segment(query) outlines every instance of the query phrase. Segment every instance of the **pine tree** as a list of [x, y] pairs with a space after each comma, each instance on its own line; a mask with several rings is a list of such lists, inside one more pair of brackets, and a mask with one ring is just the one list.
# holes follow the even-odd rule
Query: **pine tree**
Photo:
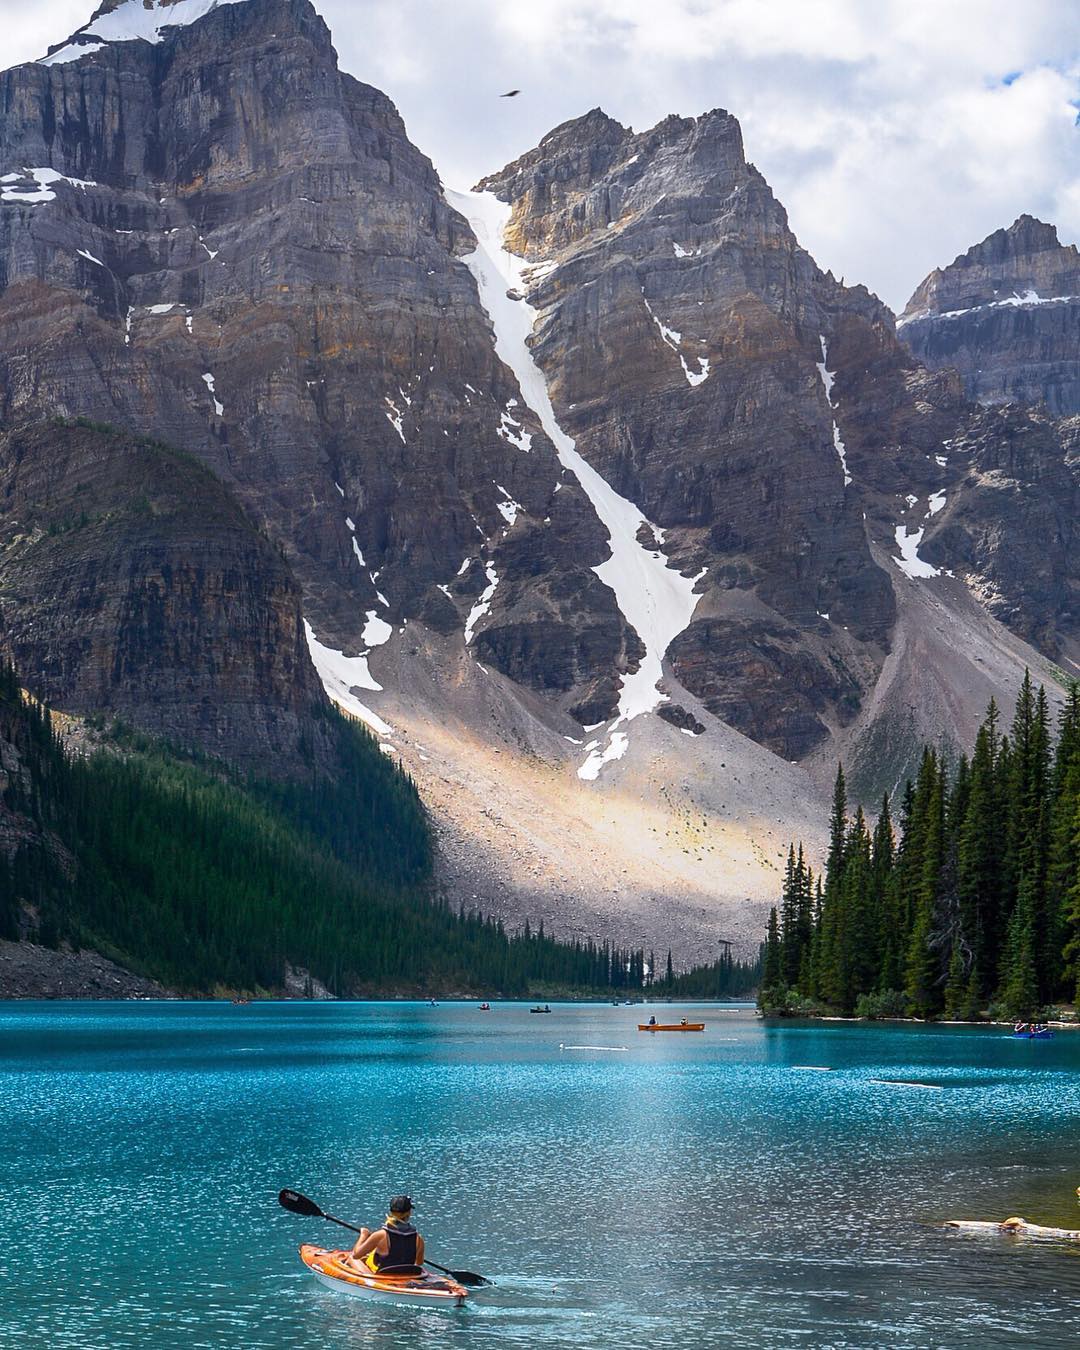
[[912, 852], [911, 894], [910, 907], [913, 918], [907, 955], [905, 991], [915, 1014], [925, 1017], [932, 1016], [941, 1007], [941, 968], [938, 896], [945, 845], [945, 800], [944, 777], [935, 752], [928, 748], [924, 756], [914, 801], [911, 830], [918, 831], [917, 849]]
[[777, 909], [772, 907], [769, 916], [763, 963], [761, 991], [759, 1001], [764, 1004], [777, 1001], [782, 995], [783, 977], [782, 950]]
[[785, 983], [792, 987], [797, 981], [801, 962], [801, 952], [799, 926], [800, 879], [798, 875], [795, 849], [793, 843], [789, 849], [783, 885], [780, 914], [781, 942], [781, 967]]
[[966, 958], [960, 943], [956, 942], [953, 946], [948, 969], [948, 975], [944, 993], [944, 1016], [951, 1020], [965, 1020], [971, 1016], [970, 994], [971, 990]]
[[997, 963], [1002, 937], [1004, 902], [1004, 804], [999, 773], [1000, 744], [997, 706], [992, 700], [977, 736], [971, 765], [967, 804], [957, 832], [957, 886], [960, 908], [960, 923], [972, 954], [971, 978], [976, 1003], [989, 996], [997, 982]]
[[838, 765], [830, 821], [830, 845], [826, 865], [819, 936], [815, 958], [815, 983], [821, 996], [832, 1002], [845, 983], [839, 963], [843, 959], [839, 944], [843, 904], [843, 882], [848, 831], [846, 782], [842, 765]]

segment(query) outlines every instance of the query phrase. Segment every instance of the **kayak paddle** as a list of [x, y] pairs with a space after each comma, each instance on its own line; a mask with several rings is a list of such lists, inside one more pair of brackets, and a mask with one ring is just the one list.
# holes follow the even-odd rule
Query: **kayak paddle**
[[[279, 1204], [287, 1210], [305, 1217], [325, 1219], [358, 1234], [361, 1229], [321, 1210], [319, 1206], [309, 1198], [291, 1189], [283, 1189], [278, 1196]], [[479, 1274], [463, 1270], [452, 1270], [425, 1259], [425, 1264], [451, 1277], [463, 1285], [475, 1287], [491, 1286], [493, 1282]]]

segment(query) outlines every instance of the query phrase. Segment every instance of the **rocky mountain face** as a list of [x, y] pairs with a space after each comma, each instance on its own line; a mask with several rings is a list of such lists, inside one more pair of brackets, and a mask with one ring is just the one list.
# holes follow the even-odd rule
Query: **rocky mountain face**
[[[966, 742], [991, 694], [1009, 700], [1027, 663], [1048, 678], [1076, 657], [1075, 432], [1041, 410], [980, 408], [952, 363], [920, 358], [876, 297], [824, 274], [798, 244], [782, 207], [746, 156], [736, 118], [720, 110], [635, 133], [596, 110], [563, 126], [469, 194], [445, 188], [385, 95], [339, 71], [328, 31], [308, 0], [108, 0], [83, 30], [43, 61], [0, 74], [0, 492], [15, 541], [0, 552], [2, 621], [27, 683], [64, 706], [120, 709], [140, 726], [215, 745], [245, 762], [310, 754], [303, 711], [316, 686], [300, 633], [331, 696], [369, 722], [416, 777], [437, 818], [445, 895], [514, 919], [527, 910], [560, 930], [660, 943], [676, 929], [710, 953], [714, 935], [755, 943], [791, 833], [812, 840], [823, 794], [842, 754], [866, 800], [898, 784], [923, 738]], [[59, 415], [122, 426], [121, 437], [50, 422]], [[183, 460], [140, 449], [148, 436], [191, 454], [210, 474]], [[1050, 259], [1030, 287], [1053, 289]]]
[[897, 326], [903, 341], [926, 366], [935, 369], [947, 367], [960, 371], [968, 396], [988, 406], [1015, 401], [1043, 405], [1058, 417], [1080, 413], [1080, 255], [1075, 246], [1060, 245], [1055, 227], [1024, 214], [1007, 229], [998, 230], [945, 268], [933, 271], [913, 294]]
[[821, 273], [791, 235], [783, 210], [744, 154], [738, 122], [722, 110], [696, 120], [672, 118], [637, 136], [597, 110], [552, 132], [537, 149], [480, 185], [513, 205], [507, 245], [530, 263], [528, 301], [540, 310], [533, 350], [545, 374], [560, 421], [590, 463], [664, 532], [665, 549], [682, 572], [701, 575], [693, 620], [669, 648], [672, 674], [712, 712], [789, 759], [801, 757], [827, 737], [829, 723], [849, 721], [883, 656], [894, 613], [889, 579], [873, 563], [828, 392], [833, 369], [828, 357], [841, 318], [869, 334], [889, 323], [883, 308], [865, 292], [846, 291]]
[[[436, 631], [460, 633], [504, 546], [533, 578], [529, 596], [499, 610], [503, 634], [488, 643], [515, 675], [587, 704], [604, 685], [607, 706], [623, 655], [635, 642], [589, 567], [604, 557], [602, 533], [572, 481], [556, 499], [559, 468], [541, 431], [521, 415], [516, 384], [498, 361], [472, 279], [456, 257], [473, 243], [467, 225], [447, 205], [433, 167], [410, 143], [387, 97], [339, 72], [327, 29], [307, 0], [248, 0], [215, 8], [186, 0], [169, 10], [184, 26], [147, 29], [163, 17], [129, 1], [107, 8], [75, 46], [5, 74], [0, 164], [5, 169], [0, 244], [0, 409], [13, 421], [57, 411], [118, 422], [194, 452], [229, 484], [285, 550], [305, 588], [308, 619], [336, 650], [362, 651], [389, 620], [420, 619]], [[155, 33], [156, 41], [118, 39], [134, 31]], [[542, 669], [527, 653], [543, 644]]]
[[[686, 572], [704, 571], [694, 618], [669, 647], [671, 674], [714, 714], [788, 759], [804, 757], [851, 727], [884, 668], [897, 615], [893, 570], [873, 555], [877, 545], [910, 573], [922, 539], [942, 570], [956, 571], [990, 610], [1050, 652], [1060, 651], [1060, 624], [1071, 629], [1073, 478], [1055, 428], [1022, 412], [1002, 423], [976, 412], [952, 370], [928, 371], [897, 341], [890, 313], [862, 288], [846, 288], [820, 271], [794, 238], [782, 207], [744, 155], [738, 123], [723, 110], [695, 119], [672, 118], [637, 136], [597, 110], [554, 131], [532, 152], [481, 184], [512, 205], [507, 245], [527, 259], [528, 300], [540, 311], [533, 344], [561, 421], [591, 463], [664, 529], [667, 551]], [[1038, 516], [1040, 544], [1023, 541]], [[1022, 503], [997, 491], [1006, 481]]]
[[75, 714], [113, 713], [135, 727], [257, 769], [284, 776], [329, 759], [326, 720], [317, 716], [325, 696], [307, 654], [299, 590], [279, 549], [255, 528], [223, 484], [194, 459], [142, 438], [107, 427], [53, 421], [0, 432], [0, 632], [6, 653], [40, 698]]

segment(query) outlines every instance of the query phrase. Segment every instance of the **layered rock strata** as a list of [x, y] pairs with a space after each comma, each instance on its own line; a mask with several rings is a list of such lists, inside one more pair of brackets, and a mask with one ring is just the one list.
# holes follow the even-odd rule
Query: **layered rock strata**
[[56, 422], [0, 433], [0, 648], [36, 696], [76, 715], [107, 712], [140, 729], [278, 776], [306, 772], [327, 762], [330, 752], [323, 692], [307, 654], [300, 591], [279, 548], [258, 530], [222, 484], [192, 457], [114, 429]]
[[897, 326], [904, 343], [930, 368], [952, 368], [960, 372], [969, 396], [989, 406], [1013, 401], [1041, 405], [1057, 416], [1080, 413], [1080, 255], [1075, 246], [1061, 245], [1055, 227], [1023, 214], [1007, 229], [998, 230], [944, 268], [933, 271], [913, 294]]
[[0, 76], [5, 114], [0, 120], [0, 417], [13, 423], [56, 413], [112, 421], [192, 451], [224, 479], [283, 548], [303, 584], [312, 629], [330, 648], [354, 652], [368, 647], [371, 629], [416, 620], [439, 632], [461, 634], [493, 574], [529, 582], [503, 585], [474, 626], [488, 659], [590, 719], [612, 708], [620, 671], [635, 660], [636, 640], [591, 568], [605, 558], [604, 534], [575, 482], [563, 476], [549, 442], [521, 405], [515, 380], [497, 358], [472, 276], [458, 258], [475, 246], [469, 228], [447, 204], [432, 165], [409, 142], [398, 114], [383, 94], [339, 72], [327, 29], [307, 0], [247, 0], [213, 8], [185, 0], [167, 11], [185, 26], [155, 28], [164, 14], [128, 2], [114, 7], [48, 63], [19, 67]]

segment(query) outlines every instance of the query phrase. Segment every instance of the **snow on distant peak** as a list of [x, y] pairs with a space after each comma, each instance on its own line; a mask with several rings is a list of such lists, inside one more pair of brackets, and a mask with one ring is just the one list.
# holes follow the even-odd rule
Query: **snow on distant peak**
[[[179, 0], [174, 4], [145, 9], [143, 0], [124, 0], [114, 10], [93, 20], [75, 35], [80, 41], [73, 40], [39, 63], [50, 65], [76, 60], [100, 48], [104, 43], [140, 40], [155, 44], [160, 42], [168, 28], [190, 25], [220, 7], [231, 4], [243, 3], [247, 0]], [[100, 40], [92, 44], [85, 42], [88, 38]]]
[[41, 59], [38, 63], [47, 66], [63, 64], [77, 60], [95, 51], [101, 50], [106, 44], [102, 42], [78, 43], [70, 42], [62, 48], [48, 56]]
[[936, 312], [926, 309], [902, 316], [897, 322], [897, 330], [917, 320], [930, 318], [935, 319], [954, 319], [985, 310], [1009, 307], [1025, 307], [1063, 304], [1076, 302], [1080, 297], [1076, 295], [1066, 295], [1042, 297], [1033, 289], [1028, 289], [1022, 293], [1015, 291], [1008, 297], [985, 302], [971, 307], [957, 310]]

